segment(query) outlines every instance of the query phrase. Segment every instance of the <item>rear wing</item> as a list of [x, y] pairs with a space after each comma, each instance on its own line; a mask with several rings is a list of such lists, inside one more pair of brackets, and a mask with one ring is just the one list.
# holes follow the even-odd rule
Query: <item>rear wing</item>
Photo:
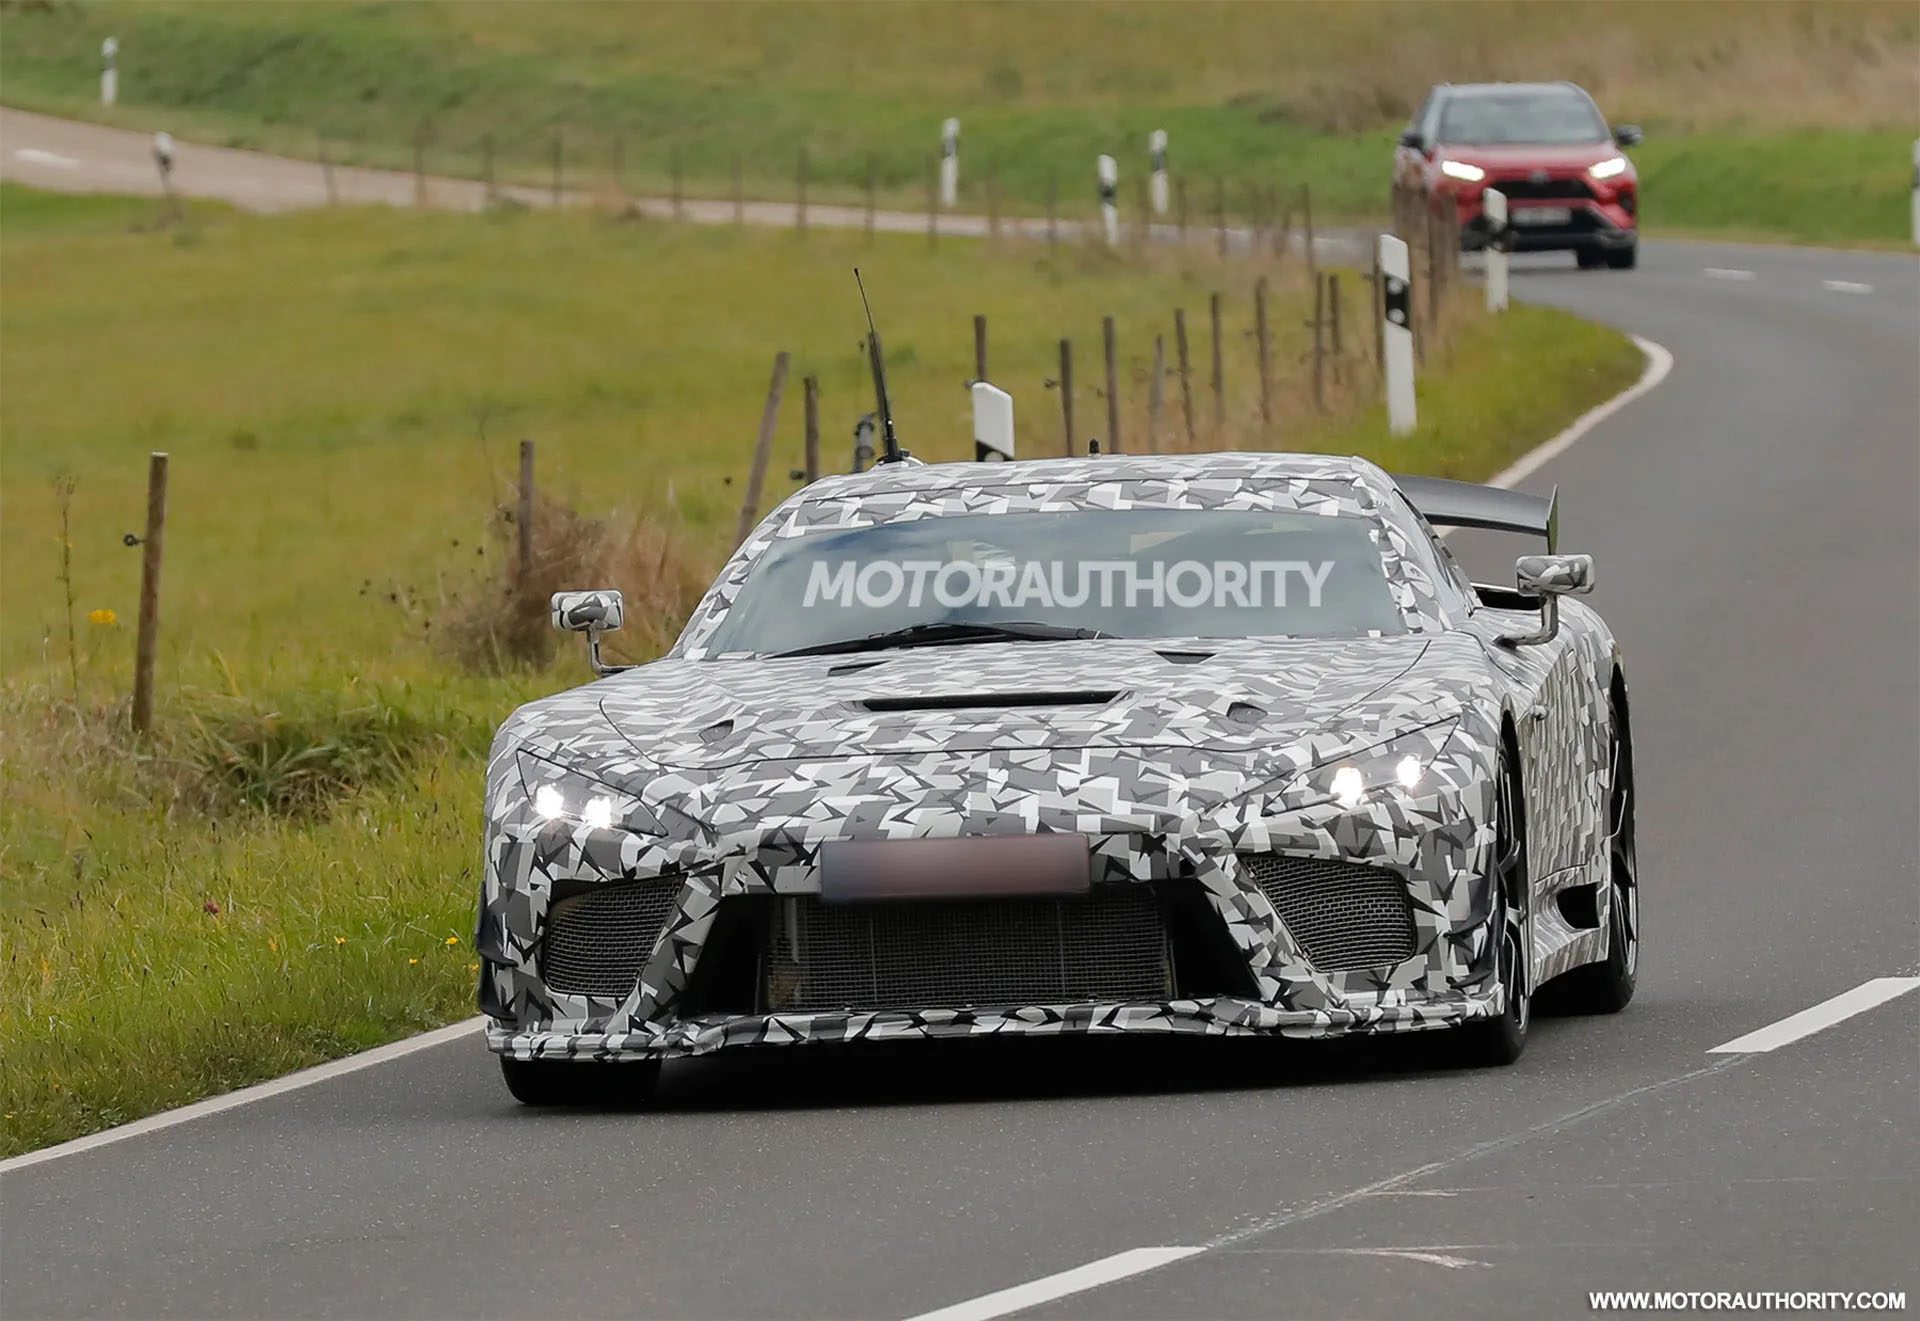
[[1395, 475], [1393, 479], [1410, 504], [1435, 528], [1457, 527], [1521, 533], [1543, 537], [1548, 554], [1557, 552], [1557, 486], [1545, 496], [1448, 479], [1423, 476]]

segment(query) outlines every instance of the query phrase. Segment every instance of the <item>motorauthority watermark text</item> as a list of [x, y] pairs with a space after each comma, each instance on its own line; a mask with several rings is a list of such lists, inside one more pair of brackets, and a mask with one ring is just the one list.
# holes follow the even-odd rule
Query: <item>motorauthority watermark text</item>
[[1784, 1290], [1610, 1290], [1588, 1292], [1590, 1311], [1643, 1311], [1862, 1312], [1905, 1311], [1906, 1291]]
[[882, 609], [902, 604], [915, 608], [930, 602], [945, 608], [1073, 609], [1093, 604], [1101, 608], [1224, 608], [1269, 609], [1295, 607], [1318, 608], [1333, 561], [1184, 561], [1144, 564], [1131, 561], [980, 562], [921, 560], [844, 562], [811, 564], [802, 606], [830, 605]]

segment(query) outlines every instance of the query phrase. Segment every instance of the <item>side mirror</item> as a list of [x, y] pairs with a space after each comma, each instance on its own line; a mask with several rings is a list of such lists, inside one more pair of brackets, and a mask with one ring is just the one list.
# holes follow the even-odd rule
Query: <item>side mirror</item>
[[1626, 148], [1638, 145], [1643, 141], [1643, 131], [1638, 125], [1617, 125], [1613, 132], [1614, 140], [1619, 147]]
[[1422, 152], [1426, 150], [1426, 140], [1418, 129], [1408, 128], [1401, 133], [1398, 140], [1399, 146]]
[[554, 593], [550, 599], [551, 621], [556, 630], [587, 633], [590, 665], [597, 675], [604, 676], [630, 667], [604, 664], [600, 654], [600, 634], [621, 628], [624, 620], [624, 600], [620, 591], [612, 589]]
[[1509, 647], [1540, 644], [1550, 641], [1558, 634], [1558, 598], [1562, 595], [1584, 595], [1593, 591], [1594, 571], [1592, 556], [1551, 554], [1523, 556], [1516, 561], [1517, 589], [1521, 595], [1541, 599], [1541, 628], [1536, 633], [1504, 636], [1499, 641]]

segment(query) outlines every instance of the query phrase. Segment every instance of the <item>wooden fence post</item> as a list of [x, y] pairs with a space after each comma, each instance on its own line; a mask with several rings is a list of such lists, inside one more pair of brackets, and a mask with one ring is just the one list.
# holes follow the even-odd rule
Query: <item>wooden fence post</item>
[[1164, 402], [1165, 352], [1164, 335], [1155, 334], [1154, 352], [1149, 387], [1148, 410], [1149, 425], [1148, 452], [1159, 453]]
[[1302, 184], [1300, 192], [1303, 235], [1303, 250], [1310, 281], [1317, 282], [1318, 270], [1310, 185]]
[[1340, 361], [1344, 356], [1342, 322], [1343, 318], [1340, 279], [1338, 272], [1332, 272], [1327, 275], [1328, 293], [1329, 332], [1332, 354], [1336, 361], [1336, 371], [1341, 371]]
[[1195, 423], [1191, 384], [1189, 344], [1184, 309], [1176, 308], [1174, 314], [1178, 373], [1181, 391], [1184, 432], [1188, 451], [1192, 451], [1196, 443]]
[[517, 560], [518, 575], [522, 583], [526, 581], [531, 571], [533, 562], [534, 480], [535, 442], [528, 437], [519, 442], [519, 471], [516, 514]]
[[1062, 338], [1059, 342], [1059, 377], [1058, 382], [1062, 403], [1063, 430], [1065, 443], [1064, 453], [1068, 458], [1073, 456], [1075, 427], [1074, 412], [1072, 352], [1070, 339]]
[[1188, 243], [1188, 213], [1186, 180], [1183, 176], [1175, 180], [1176, 208], [1176, 225], [1179, 245], [1184, 249]]
[[1315, 278], [1314, 289], [1313, 318], [1311, 324], [1313, 332], [1312, 363], [1312, 389], [1316, 410], [1325, 411], [1324, 377], [1325, 351], [1323, 332], [1325, 321], [1324, 313], [1325, 279]]
[[1213, 425], [1217, 434], [1224, 426], [1225, 418], [1221, 296], [1217, 291], [1209, 295], [1211, 340], [1211, 387], [1213, 398]]
[[151, 726], [153, 699], [153, 675], [157, 648], [158, 608], [167, 494], [168, 454], [154, 451], [150, 456], [146, 526], [143, 540], [142, 573], [138, 613], [136, 660], [131, 719], [134, 733], [146, 733]]
[[1105, 316], [1102, 323], [1108, 432], [1104, 449], [1108, 453], [1122, 453], [1120, 401], [1119, 397], [1115, 322], [1113, 316]]
[[973, 318], [974, 358], [974, 381], [986, 381], [990, 379], [988, 373], [988, 322], [985, 314], [975, 314]]
[[805, 438], [804, 461], [805, 480], [810, 484], [820, 477], [820, 441], [818, 408], [819, 384], [816, 376], [808, 375], [803, 380]]
[[324, 187], [328, 206], [337, 205], [338, 199], [334, 170], [328, 149], [327, 140], [323, 132], [318, 141], [320, 163], [322, 168]]
[[796, 230], [804, 234], [807, 229], [807, 191], [809, 172], [809, 159], [806, 147], [802, 146], [799, 150], [797, 168]]
[[1058, 209], [1058, 183], [1057, 172], [1049, 170], [1046, 210], [1046, 233], [1050, 259], [1057, 249], [1058, 234], [1057, 213]]
[[876, 202], [877, 174], [875, 158], [870, 152], [866, 159], [864, 230], [866, 242], [870, 245], [874, 240]]
[[1261, 417], [1263, 426], [1270, 426], [1272, 421], [1270, 338], [1267, 306], [1268, 280], [1263, 276], [1256, 281], [1254, 293], [1255, 303], [1255, 322]]
[[427, 190], [424, 160], [425, 141], [427, 133], [426, 125], [423, 121], [416, 133], [413, 145], [413, 161], [415, 178], [414, 205], [419, 208], [424, 208], [427, 203]]
[[789, 368], [790, 354], [782, 350], [776, 355], [750, 472], [747, 488], [738, 523], [735, 545], [743, 543], [754, 526], [774, 439], [779, 409]]
[[1382, 300], [1383, 291], [1379, 255], [1379, 246], [1376, 242], [1370, 255], [1370, 272], [1368, 276], [1369, 302], [1369, 318], [1373, 324], [1375, 366], [1383, 372], [1385, 363], [1385, 333]]
[[926, 170], [927, 195], [927, 236], [930, 250], [937, 249], [938, 241], [939, 217], [938, 168], [936, 158], [929, 157]]

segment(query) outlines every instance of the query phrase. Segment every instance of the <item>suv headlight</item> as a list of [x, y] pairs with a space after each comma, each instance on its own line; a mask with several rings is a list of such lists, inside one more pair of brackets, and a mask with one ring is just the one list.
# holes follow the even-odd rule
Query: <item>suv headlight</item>
[[1628, 167], [1628, 162], [1625, 157], [1617, 155], [1601, 161], [1589, 167], [1589, 173], [1594, 179], [1603, 180], [1615, 177], [1623, 173]]
[[1441, 172], [1451, 178], [1466, 182], [1478, 182], [1486, 178], [1486, 172], [1483, 168], [1464, 162], [1444, 158], [1439, 165]]
[[1458, 723], [1456, 718], [1411, 731], [1388, 741], [1315, 766], [1294, 780], [1294, 786], [1304, 790], [1304, 803], [1311, 804], [1331, 800], [1346, 808], [1357, 808], [1374, 792], [1417, 793], [1430, 786], [1432, 767]]
[[521, 749], [516, 755], [521, 781], [535, 816], [541, 820], [565, 820], [597, 829], [620, 828], [640, 833], [660, 835], [666, 832], [656, 816], [637, 797], [539, 755]]

